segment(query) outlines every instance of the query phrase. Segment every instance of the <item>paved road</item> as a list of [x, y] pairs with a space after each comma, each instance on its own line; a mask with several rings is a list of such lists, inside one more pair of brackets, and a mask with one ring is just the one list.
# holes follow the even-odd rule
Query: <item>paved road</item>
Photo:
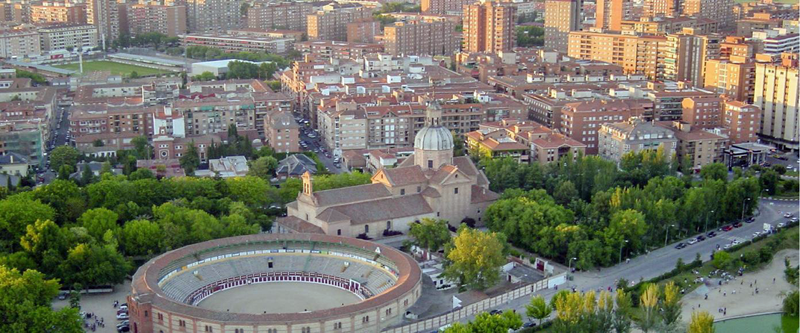
[[[316, 152], [318, 157], [330, 172], [336, 174], [344, 172], [345, 170], [341, 168], [337, 168], [334, 164], [332, 153], [331, 151], [326, 152], [332, 156], [329, 158], [323, 153], [316, 151], [321, 148], [326, 148], [322, 146], [320, 137], [311, 129], [307, 127], [301, 125], [300, 140], [306, 143], [309, 146], [304, 150]], [[311, 138], [307, 135], [312, 133], [315, 133], [315, 138]], [[308, 130], [305, 132], [302, 130]]]
[[[800, 215], [798, 201], [786, 201], [762, 199], [759, 206], [760, 213], [754, 223], [744, 223], [742, 227], [726, 232], [717, 230], [718, 236], [679, 250], [674, 248], [677, 242], [670, 244], [666, 247], [656, 250], [648, 254], [634, 258], [629, 262], [598, 270], [576, 273], [573, 280], [561, 288], [574, 286], [578, 291], [605, 289], [613, 285], [620, 277], [630, 281], [637, 281], [641, 278], [646, 280], [655, 277], [672, 270], [676, 265], [678, 258], [682, 258], [685, 263], [689, 263], [695, 259], [696, 253], [700, 253], [702, 260], [706, 261], [710, 260], [710, 255], [717, 245], [722, 246], [734, 240], [745, 241], [752, 240], [754, 232], [763, 230], [763, 223], [777, 224], [788, 220], [782, 216], [787, 212], [793, 212], [796, 216]], [[498, 308], [502, 310], [514, 309], [525, 317], [525, 306], [530, 302], [530, 297], [522, 297]], [[541, 295], [548, 300], [555, 294], [556, 290], [551, 289], [538, 292], [537, 295]], [[470, 317], [461, 321], [465, 322], [474, 319]]]

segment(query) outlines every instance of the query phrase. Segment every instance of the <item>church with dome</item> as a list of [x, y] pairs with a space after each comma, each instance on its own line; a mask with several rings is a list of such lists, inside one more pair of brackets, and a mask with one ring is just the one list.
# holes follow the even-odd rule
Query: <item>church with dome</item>
[[479, 226], [487, 206], [499, 198], [497, 194], [489, 190], [489, 181], [468, 156], [454, 157], [454, 142], [450, 131], [441, 125], [442, 108], [434, 102], [427, 107], [425, 125], [417, 134], [414, 140], [414, 153], [396, 167], [379, 169], [373, 174], [371, 184], [314, 192], [312, 175], [307, 173], [302, 176], [303, 187], [296, 200], [287, 205], [287, 217], [278, 218], [272, 232], [291, 233], [314, 233], [376, 239], [400, 232], [407, 234], [411, 224], [424, 218], [445, 219], [452, 226], [456, 227], [463, 221], [471, 219]]

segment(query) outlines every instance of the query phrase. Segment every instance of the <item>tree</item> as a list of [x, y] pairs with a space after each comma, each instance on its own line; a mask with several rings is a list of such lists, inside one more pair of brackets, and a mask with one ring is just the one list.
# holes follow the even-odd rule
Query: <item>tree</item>
[[786, 281], [793, 285], [797, 285], [798, 281], [798, 279], [800, 276], [800, 265], [795, 267], [792, 267], [791, 263], [789, 260], [789, 258], [785, 258], [784, 262], [786, 267], [784, 271]]
[[30, 254], [35, 261], [41, 264], [42, 268], [52, 272], [52, 267], [46, 264], [57, 264], [59, 260], [63, 258], [68, 248], [68, 242], [65, 235], [57, 225], [49, 220], [40, 220], [29, 226], [28, 224], [26, 234], [21, 237], [20, 244], [23, 249]]
[[87, 244], [81, 243], [72, 248], [69, 252], [65, 260], [59, 265], [62, 281], [68, 285], [80, 283], [86, 287], [110, 284], [117, 284], [122, 282], [131, 269], [131, 265], [110, 245]]
[[146, 136], [138, 136], [131, 139], [131, 144], [133, 144], [136, 154], [139, 159], [143, 159], [148, 160], [151, 158], [151, 153], [152, 149]]
[[136, 71], [132, 71], [131, 73], [130, 71], [129, 78], [134, 79], [136, 79], [140, 77], [139, 73]]
[[727, 174], [728, 176], [727, 168], [724, 164], [720, 163], [712, 163], [706, 165], [701, 168], [700, 175], [703, 179], [708, 180], [723, 180], [723, 181], [727, 180]]
[[457, 135], [455, 131], [451, 131], [451, 134], [453, 138], [454, 146], [453, 150], [454, 152], [454, 156], [464, 156], [466, 152], [465, 149], [464, 139], [458, 135]]
[[574, 184], [571, 181], [567, 180], [560, 183], [553, 194], [553, 196], [557, 203], [561, 205], [566, 205], [576, 198], [579, 198], [579, 194]]
[[675, 328], [675, 326], [679, 321], [681, 314], [681, 309], [682, 305], [680, 299], [679, 289], [673, 281], [669, 281], [664, 287], [664, 298], [662, 304], [663, 312], [662, 310], [662, 315], [664, 326], [670, 330]]
[[106, 161], [101, 164], [101, 168], [100, 173], [102, 179], [103, 175], [108, 174], [113, 175], [113, 170], [111, 164], [107, 161]]
[[73, 166], [69, 165], [61, 165], [61, 166], [58, 170], [58, 179], [61, 180], [69, 180], [71, 175], [74, 171], [75, 169]]
[[187, 175], [193, 175], [194, 172], [200, 164], [200, 160], [198, 151], [193, 140], [192, 140], [186, 152], [180, 157], [179, 161], [181, 166], [185, 171]]
[[543, 320], [549, 317], [553, 310], [547, 303], [542, 296], [538, 295], [531, 298], [530, 304], [526, 306], [526, 316], [537, 319], [540, 326]]
[[55, 214], [54, 210], [47, 205], [35, 200], [20, 195], [16, 195], [0, 201], [0, 245], [8, 252], [13, 252], [19, 249], [18, 243], [27, 230], [27, 226], [33, 224], [38, 220], [54, 220]]
[[723, 269], [727, 267], [731, 260], [731, 258], [730, 254], [725, 251], [718, 251], [714, 253], [712, 262], [715, 267], [719, 269]]
[[715, 331], [713, 324], [715, 318], [706, 311], [694, 311], [691, 316], [691, 320], [688, 327], [688, 333], [714, 333]]
[[87, 230], [88, 234], [96, 240], [101, 241], [105, 233], [110, 230], [115, 233], [118, 233], [119, 226], [117, 224], [118, 214], [105, 208], [95, 208], [87, 211], [78, 219], [78, 223]]
[[624, 291], [624, 289], [617, 289], [615, 299], [616, 307], [612, 322], [615, 332], [620, 333], [627, 333], [631, 331], [631, 316], [632, 302], [629, 294]]
[[95, 179], [94, 173], [92, 171], [88, 163], [84, 164], [83, 169], [81, 175], [81, 180], [80, 182], [82, 186], [85, 186], [93, 182]]
[[224, 183], [227, 187], [231, 199], [235, 201], [240, 201], [248, 205], [256, 207], [262, 207], [271, 202], [271, 198], [277, 197], [277, 193], [274, 187], [270, 186], [268, 182], [261, 178], [248, 175], [244, 177], [237, 177], [225, 179]]
[[794, 290], [787, 295], [783, 302], [783, 312], [790, 316], [797, 317], [800, 310], [800, 294], [798, 290]]
[[50, 164], [52, 169], [60, 171], [62, 166], [65, 165], [71, 166], [74, 171], [80, 154], [76, 148], [69, 146], [59, 146], [51, 151], [50, 156]]
[[658, 303], [658, 286], [654, 284], [649, 284], [644, 286], [644, 291], [641, 296], [640, 301], [640, 306], [644, 312], [638, 322], [637, 322], [640, 329], [646, 333], [655, 327], [657, 318], [656, 307]]
[[459, 282], [460, 286], [466, 286], [471, 289], [484, 289], [495, 284], [500, 278], [499, 269], [505, 262], [505, 257], [503, 253], [506, 241], [502, 234], [491, 232], [484, 232], [462, 226], [450, 246], [446, 247], [445, 254], [445, 266], [444, 275]]
[[247, 175], [258, 177], [267, 180], [271, 179], [275, 169], [276, 169], [278, 164], [278, 160], [271, 156], [264, 156], [260, 157], [254, 161], [250, 162], [250, 169]]
[[440, 219], [423, 218], [421, 222], [411, 224], [409, 233], [415, 240], [416, 245], [426, 250], [428, 254], [428, 260], [430, 253], [438, 251], [441, 247], [450, 242], [451, 237], [447, 221]]
[[465, 325], [459, 323], [455, 323], [443, 332], [450, 333], [506, 333], [510, 330], [516, 330], [522, 326], [522, 320], [520, 315], [510, 311], [506, 311], [501, 314], [492, 315], [487, 312], [483, 312], [477, 315], [474, 320]]
[[133, 181], [144, 179], [155, 179], [155, 176], [150, 169], [141, 168], [133, 172], [128, 175], [128, 180]]
[[34, 270], [28, 270], [22, 273], [15, 269], [10, 269], [4, 266], [0, 266], [0, 314], [0, 331], [5, 332], [59, 332], [76, 333], [83, 332], [81, 325], [81, 319], [76, 308], [65, 308], [58, 311], [52, 310], [50, 302], [58, 294], [59, 286], [57, 280], [46, 280], [43, 274]]
[[778, 185], [780, 181], [780, 177], [779, 173], [772, 169], [768, 169], [763, 172], [759, 178], [761, 188], [769, 195], [777, 195]]
[[164, 237], [162, 230], [158, 224], [145, 220], [133, 220], [125, 223], [121, 233], [121, 244], [126, 255], [134, 256], [139, 255], [153, 255], [161, 252], [161, 244]]

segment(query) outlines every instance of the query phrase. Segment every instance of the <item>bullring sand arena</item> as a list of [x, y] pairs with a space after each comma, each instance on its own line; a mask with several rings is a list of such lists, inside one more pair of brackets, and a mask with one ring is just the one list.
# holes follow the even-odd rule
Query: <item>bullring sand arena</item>
[[411, 257], [393, 248], [363, 240], [316, 234], [261, 234], [219, 239], [191, 245], [168, 252], [151, 260], [139, 268], [133, 279], [131, 295], [128, 300], [132, 332], [248, 332], [327, 332], [378, 331], [401, 323], [403, 315], [421, 295], [421, 271]]

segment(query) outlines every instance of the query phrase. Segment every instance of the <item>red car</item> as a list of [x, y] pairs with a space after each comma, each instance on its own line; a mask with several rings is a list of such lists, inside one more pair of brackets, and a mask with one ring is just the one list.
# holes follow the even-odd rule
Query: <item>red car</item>
[[729, 231], [733, 229], [733, 227], [729, 225], [725, 226], [721, 229], [724, 231]]
[[733, 225], [734, 228], [738, 228], [742, 226], [742, 223], [740, 222], [738, 222], [734, 224]]

